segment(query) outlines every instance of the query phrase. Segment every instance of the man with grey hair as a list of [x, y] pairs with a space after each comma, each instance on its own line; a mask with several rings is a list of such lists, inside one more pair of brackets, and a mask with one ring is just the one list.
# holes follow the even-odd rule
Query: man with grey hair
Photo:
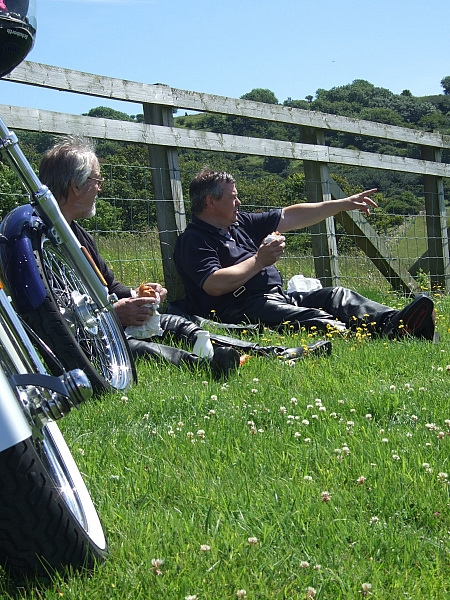
[[434, 334], [435, 313], [432, 300], [424, 294], [419, 295], [401, 311], [382, 305], [344, 287], [327, 287], [308, 292], [295, 292], [288, 294], [284, 291], [282, 277], [275, 265], [284, 253], [285, 239], [283, 233], [313, 225], [340, 212], [358, 209], [367, 214], [377, 205], [371, 197], [376, 188], [343, 199], [312, 203], [303, 203], [259, 213], [239, 212], [240, 202], [234, 178], [228, 173], [204, 169], [190, 183], [190, 196], [193, 216], [185, 231], [178, 238], [174, 252], [174, 261], [186, 290], [186, 298], [172, 304], [172, 310], [180, 309], [186, 314], [208, 317], [213, 312], [222, 322], [235, 323], [250, 322], [276, 328], [282, 327], [345, 331], [365, 324], [371, 333], [396, 338], [407, 334], [432, 341]]

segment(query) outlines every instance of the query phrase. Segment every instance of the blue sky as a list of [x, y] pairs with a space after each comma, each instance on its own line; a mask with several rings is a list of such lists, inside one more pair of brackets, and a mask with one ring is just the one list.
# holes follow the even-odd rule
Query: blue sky
[[[441, 78], [450, 75], [449, 29], [450, 17], [450, 0], [377, 0], [373, 2], [348, 0], [215, 0], [38, 0], [38, 36], [29, 60], [92, 73], [148, 83], [164, 83], [174, 87], [237, 98], [254, 88], [269, 88], [281, 102], [287, 98], [302, 99], [320, 89], [343, 85], [362, 78], [397, 93], [407, 88], [416, 96], [442, 93]], [[80, 114], [96, 106], [105, 105], [133, 114], [141, 111], [134, 105], [56, 92], [0, 81], [0, 103]]]

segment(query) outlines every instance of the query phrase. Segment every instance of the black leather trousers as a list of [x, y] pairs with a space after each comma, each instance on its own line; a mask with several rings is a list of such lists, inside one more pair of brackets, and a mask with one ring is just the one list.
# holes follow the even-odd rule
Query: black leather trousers
[[383, 324], [387, 319], [397, 313], [396, 310], [369, 299], [347, 288], [341, 287], [326, 287], [311, 292], [286, 294], [280, 288], [276, 288], [269, 293], [261, 296], [248, 296], [242, 300], [238, 297], [237, 301], [219, 315], [222, 321], [236, 323], [246, 322], [256, 323], [260, 322], [269, 327], [274, 328], [287, 327], [297, 329], [304, 327], [308, 329], [315, 327], [320, 331], [326, 331], [331, 326], [343, 330], [348, 328], [353, 330], [365, 323], [370, 331], [374, 333], [381, 333]]
[[[161, 342], [173, 340], [182, 343], [191, 349], [195, 343], [197, 335], [201, 328], [194, 323], [181, 316], [170, 314], [161, 314], [161, 327], [164, 331], [162, 336], [143, 340], [130, 337], [128, 343], [134, 357], [146, 357], [169, 362], [177, 366], [184, 364], [193, 365], [205, 363], [204, 359], [184, 349], [166, 345]], [[275, 354], [286, 348], [283, 347], [263, 347], [253, 343], [227, 336], [210, 333], [210, 337], [214, 346], [233, 347], [239, 351], [265, 355]]]

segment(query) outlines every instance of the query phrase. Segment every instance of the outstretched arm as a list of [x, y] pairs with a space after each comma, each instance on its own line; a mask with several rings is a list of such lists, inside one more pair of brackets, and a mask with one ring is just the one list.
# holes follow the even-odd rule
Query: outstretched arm
[[281, 233], [310, 226], [317, 223], [342, 211], [348, 211], [358, 209], [367, 214], [370, 214], [370, 207], [377, 207], [376, 202], [369, 196], [376, 192], [377, 188], [374, 188], [346, 198], [315, 203], [302, 203], [283, 208], [278, 228]]

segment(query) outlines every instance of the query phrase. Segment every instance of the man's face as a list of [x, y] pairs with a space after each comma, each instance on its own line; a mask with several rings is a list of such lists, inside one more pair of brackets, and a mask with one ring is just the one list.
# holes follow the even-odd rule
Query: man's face
[[84, 186], [80, 189], [80, 193], [77, 199], [76, 204], [77, 213], [78, 213], [77, 219], [86, 218], [90, 218], [94, 216], [96, 212], [96, 207], [95, 203], [97, 198], [98, 193], [101, 189], [103, 180], [101, 176], [98, 168], [94, 166]]
[[217, 226], [226, 228], [236, 222], [239, 207], [241, 203], [239, 199], [236, 187], [234, 183], [220, 183], [223, 193], [221, 200], [214, 199], [213, 201], [214, 217], [217, 223]]

